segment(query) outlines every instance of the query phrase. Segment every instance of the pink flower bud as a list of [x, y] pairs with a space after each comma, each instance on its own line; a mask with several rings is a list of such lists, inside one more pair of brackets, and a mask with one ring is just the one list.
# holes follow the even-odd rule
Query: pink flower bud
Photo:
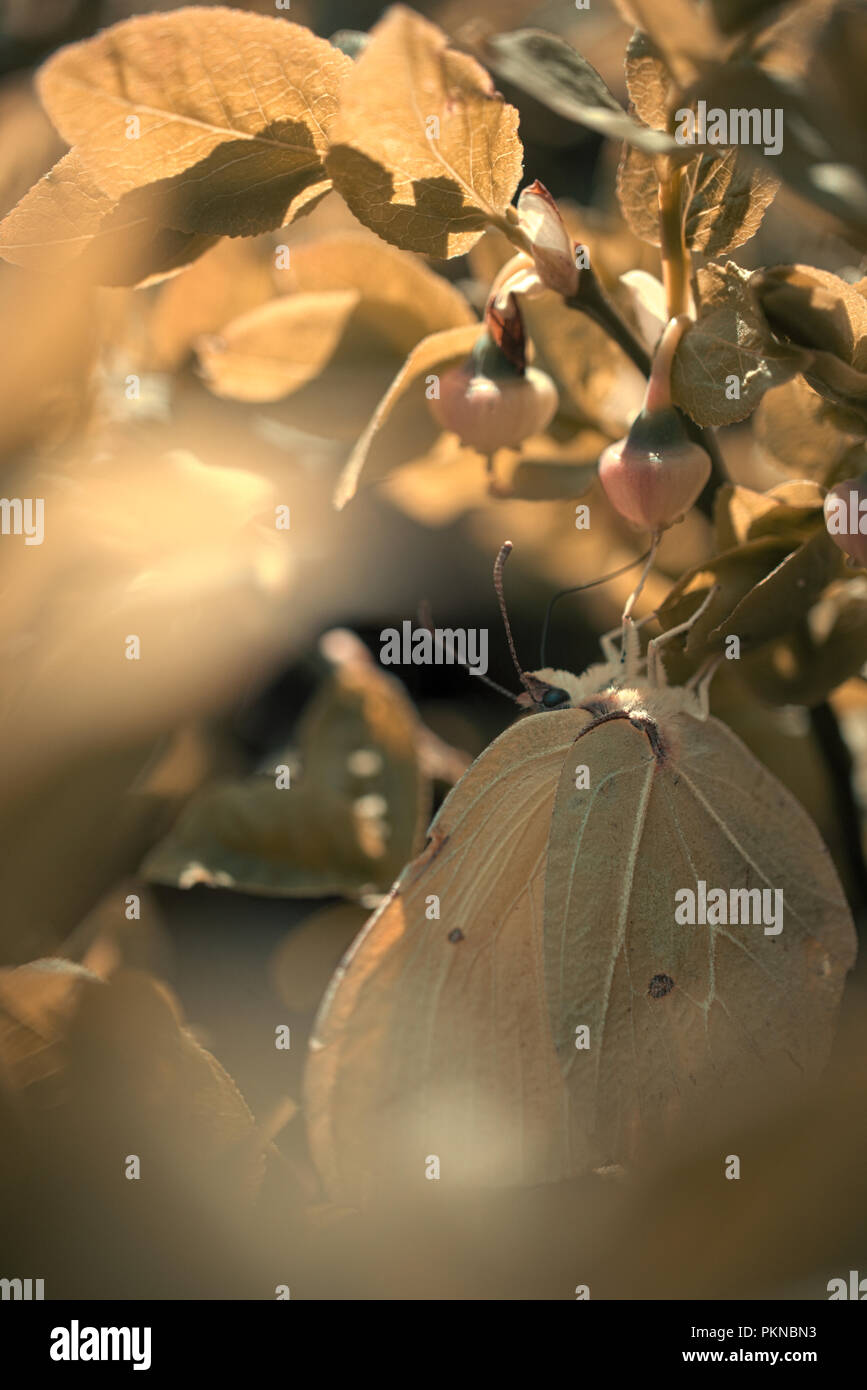
[[829, 490], [824, 503], [825, 524], [831, 538], [848, 557], [850, 566], [867, 567], [867, 472], [858, 477], [841, 482]]
[[544, 285], [568, 298], [577, 292], [580, 273], [576, 265], [574, 244], [555, 201], [544, 185], [537, 181], [523, 190], [518, 200], [517, 208], [519, 225], [529, 240], [538, 275]]
[[558, 408], [558, 392], [551, 378], [539, 369], [528, 367], [522, 375], [514, 373], [494, 377], [479, 374], [472, 360], [445, 373], [440, 381], [440, 398], [428, 400], [429, 408], [442, 427], [456, 433], [464, 444], [487, 456], [504, 447], [517, 448], [527, 438], [546, 429]]
[[690, 320], [683, 317], [670, 320], [663, 334], [653, 365], [642, 409], [631, 425], [628, 436], [609, 446], [601, 455], [598, 468], [600, 480], [611, 504], [624, 517], [637, 526], [657, 534], [681, 519], [697, 499], [710, 476], [711, 462], [706, 450], [689, 438], [683, 422], [671, 403], [670, 376], [675, 349]]
[[680, 520], [698, 498], [710, 475], [711, 461], [705, 450], [688, 438], [674, 410], [651, 415], [642, 411], [633, 423], [628, 436], [609, 446], [599, 460], [599, 477], [610, 502], [620, 514], [640, 528], [656, 533]]

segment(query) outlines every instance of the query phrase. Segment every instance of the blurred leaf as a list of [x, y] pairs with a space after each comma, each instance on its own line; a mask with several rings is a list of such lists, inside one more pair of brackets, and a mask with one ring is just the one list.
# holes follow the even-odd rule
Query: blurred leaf
[[827, 488], [844, 479], [859, 475], [867, 466], [863, 441], [867, 428], [862, 418], [834, 407], [808, 385], [802, 375], [763, 396], [755, 416], [754, 426], [756, 438], [762, 447], [789, 472], [800, 478], [810, 478]]
[[[187, 887], [199, 882], [267, 896], [314, 897], [338, 894], [353, 897], [387, 889], [413, 851], [428, 811], [428, 787], [419, 767], [419, 724], [414, 710], [398, 681], [384, 673], [352, 634], [333, 631], [322, 640], [333, 669], [302, 718], [297, 738], [300, 773], [293, 767], [290, 787], [277, 787], [274, 774], [258, 774], [248, 779], [207, 788], [188, 804], [171, 833], [147, 857], [141, 870], [149, 880]], [[274, 767], [297, 762], [285, 752], [274, 756]]]
[[272, 263], [263, 259], [254, 240], [240, 239], [222, 239], [194, 264], [161, 288], [150, 321], [150, 337], [158, 366], [166, 370], [177, 369], [189, 354], [197, 338], [215, 333], [227, 323], [272, 298], [274, 294]]
[[630, 419], [640, 407], [645, 387], [644, 377], [603, 330], [585, 315], [568, 307], [559, 295], [548, 293], [523, 302], [523, 310], [528, 332], [534, 348], [534, 363], [552, 376], [560, 389], [560, 410], [578, 422], [591, 425], [614, 438], [624, 432]]
[[[867, 662], [867, 602], [861, 593], [849, 593], [847, 585], [838, 592], [826, 598], [809, 614], [809, 627], [755, 653], [744, 666], [743, 674], [750, 687], [764, 701], [775, 704], [815, 706], [826, 700], [837, 687], [860, 672]], [[821, 610], [826, 607], [831, 614], [829, 627], [826, 614], [821, 614], [827, 630], [819, 634], [812, 631]]]
[[626, 19], [645, 33], [653, 43], [678, 84], [683, 85], [688, 82], [711, 61], [718, 61], [725, 58], [725, 47], [709, 13], [692, 0], [628, 0], [624, 6]]
[[341, 509], [355, 495], [363, 474], [366, 481], [383, 477], [393, 468], [420, 458], [433, 448], [442, 431], [428, 408], [425, 393], [427, 375], [440, 375], [450, 367], [466, 360], [479, 334], [479, 325], [469, 324], [433, 334], [422, 340], [410, 354], [389, 388], [345, 465], [335, 493], [335, 505]]
[[70, 962], [48, 959], [0, 973], [0, 1054], [26, 1122], [67, 1161], [84, 1163], [100, 1182], [116, 1186], [122, 1175], [124, 1154], [138, 1155], [147, 1184], [178, 1177], [189, 1186], [214, 1184], [223, 1199], [250, 1203], [263, 1175], [263, 1144], [258, 1142], [252, 1116], [232, 1080], [212, 1055], [199, 1046], [183, 1026], [177, 1007], [165, 987], [141, 972], [121, 970], [106, 982]]
[[444, 33], [402, 5], [392, 6], [372, 31], [371, 40], [344, 81], [326, 169], [358, 219], [395, 246], [448, 258], [466, 252], [481, 235], [487, 222], [502, 217], [517, 188], [522, 168], [522, 149], [517, 133], [518, 113], [496, 93], [488, 75], [472, 58], [450, 49]]
[[[674, 401], [702, 426], [718, 426], [744, 419], [755, 409], [765, 392], [793, 377], [803, 359], [800, 351], [777, 342], [772, 336], [752, 288], [750, 273], [730, 261], [723, 266], [709, 265], [698, 272], [700, 307], [697, 321], [685, 332], [675, 358], [672, 377]], [[726, 389], [728, 376], [737, 377], [740, 398], [729, 399]]]
[[611, 139], [624, 140], [651, 154], [675, 150], [675, 142], [668, 135], [641, 125], [625, 112], [594, 67], [562, 37], [537, 29], [524, 29], [508, 33], [491, 35], [485, 46], [485, 57], [497, 75], [513, 83], [562, 116], [594, 130]]
[[[754, 163], [742, 149], [732, 148], [722, 154], [704, 153], [690, 162], [685, 171], [685, 240], [688, 248], [712, 256], [732, 250], [750, 239], [757, 231], [767, 208], [776, 194], [779, 182]], [[617, 192], [623, 215], [636, 235], [653, 245], [660, 245], [658, 198], [658, 179], [653, 158], [627, 145], [623, 151], [617, 177]]]
[[325, 193], [330, 185], [323, 166], [341, 78], [352, 69], [351, 60], [309, 30], [282, 20], [224, 9], [191, 7], [173, 13], [148, 15], [124, 21], [89, 39], [60, 50], [41, 69], [37, 79], [42, 102], [64, 139], [79, 146], [78, 154], [102, 191], [113, 199], [157, 182], [166, 224], [182, 231], [221, 235], [249, 235], [285, 224]]
[[326, 294], [301, 294], [273, 300], [253, 309], [225, 326], [219, 335], [201, 340], [198, 345], [198, 358], [207, 385], [216, 395], [248, 402], [276, 401], [298, 390], [320, 375], [336, 353], [360, 298], [358, 292], [349, 291]]
[[[224, 328], [219, 338], [200, 345], [199, 352], [206, 379], [214, 393], [236, 399], [265, 401], [294, 396], [288, 419], [316, 434], [356, 439], [409, 352], [428, 332], [477, 321], [462, 294], [414, 257], [367, 235], [347, 234], [312, 242], [294, 250], [284, 286], [287, 295], [255, 309]], [[341, 400], [340, 412], [334, 410], [334, 400]]]
[[715, 498], [715, 537], [718, 550], [723, 551], [748, 541], [766, 537], [779, 540], [793, 547], [808, 539], [824, 526], [823, 512], [824, 490], [815, 483], [800, 481], [780, 485], [763, 494], [743, 486], [725, 485], [718, 489]]
[[709, 0], [715, 22], [721, 33], [728, 35], [753, 26], [759, 23], [767, 24], [774, 18], [777, 11], [799, 3], [799, 0]]
[[155, 218], [155, 207], [137, 191], [116, 202], [101, 192], [73, 149], [38, 182], [0, 224], [0, 254], [6, 260], [29, 269], [58, 273], [75, 261], [84, 276], [99, 284], [112, 286], [135, 285], [179, 270], [213, 245], [214, 237], [159, 226]]
[[596, 462], [580, 464], [560, 463], [535, 459], [520, 459], [505, 491], [498, 495], [537, 501], [542, 500], [579, 498], [589, 491], [597, 477]]
[[364, 908], [352, 903], [341, 903], [319, 909], [292, 930], [277, 949], [271, 961], [271, 973], [278, 994], [288, 1008], [302, 1013], [315, 1011], [340, 960], [364, 925], [369, 914]]

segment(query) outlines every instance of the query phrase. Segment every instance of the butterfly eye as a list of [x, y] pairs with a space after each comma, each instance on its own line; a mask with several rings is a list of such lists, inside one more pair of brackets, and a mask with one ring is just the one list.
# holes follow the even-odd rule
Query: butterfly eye
[[540, 702], [543, 707], [549, 709], [556, 708], [570, 703], [570, 695], [566, 690], [556, 687], [550, 687], [542, 697]]

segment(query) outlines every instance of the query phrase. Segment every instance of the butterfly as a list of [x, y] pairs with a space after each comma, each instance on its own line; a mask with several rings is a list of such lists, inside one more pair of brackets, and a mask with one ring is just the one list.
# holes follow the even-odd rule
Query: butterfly
[[[650, 641], [642, 657], [638, 628], [627, 604], [619, 649], [612, 633], [602, 639], [604, 660], [578, 676], [563, 670], [520, 671], [500, 589], [506, 546], [498, 558], [498, 593], [527, 711], [480, 755], [449, 794], [431, 825], [427, 842], [363, 929], [331, 980], [314, 1025], [304, 1084], [310, 1150], [331, 1199], [352, 1205], [423, 1184], [427, 1165], [460, 1185], [528, 1185], [571, 1178], [603, 1165], [635, 1162], [648, 1138], [750, 1089], [774, 1094], [819, 1074], [827, 1058], [845, 975], [855, 959], [855, 936], [850, 911], [827, 849], [805, 810], [725, 725], [708, 714], [710, 667], [683, 686], [669, 686], [661, 658], [666, 644], [687, 630], [713, 595], [688, 622]], [[677, 895], [704, 887], [726, 897], [735, 889], [783, 895], [782, 929], [724, 919], [682, 924], [676, 920]]]

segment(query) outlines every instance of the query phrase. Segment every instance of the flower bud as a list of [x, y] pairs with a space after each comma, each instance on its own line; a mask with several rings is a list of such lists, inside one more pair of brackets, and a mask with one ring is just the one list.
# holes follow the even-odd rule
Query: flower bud
[[579, 273], [576, 263], [574, 243], [555, 201], [544, 185], [537, 180], [521, 192], [517, 205], [518, 221], [529, 242], [539, 279], [544, 285], [568, 298], [574, 295], [578, 289]]
[[434, 416], [445, 429], [455, 432], [464, 444], [487, 456], [504, 447], [516, 448], [528, 437], [544, 430], [553, 418], [558, 406], [558, 392], [551, 378], [539, 369], [528, 367], [523, 374], [512, 372], [494, 377], [480, 373], [471, 357], [468, 362], [445, 373], [440, 381], [440, 398], [427, 402]]
[[684, 317], [671, 320], [664, 332], [653, 366], [642, 409], [634, 420], [626, 437], [609, 446], [600, 457], [598, 469], [600, 480], [611, 504], [624, 517], [637, 526], [657, 534], [681, 519], [697, 499], [710, 476], [711, 462], [708, 453], [690, 438], [680, 416], [671, 403], [670, 381], [671, 367], [677, 344], [689, 320]]
[[826, 528], [831, 538], [849, 558], [850, 567], [867, 567], [867, 472], [858, 477], [841, 482], [829, 490], [824, 503], [824, 512]]

